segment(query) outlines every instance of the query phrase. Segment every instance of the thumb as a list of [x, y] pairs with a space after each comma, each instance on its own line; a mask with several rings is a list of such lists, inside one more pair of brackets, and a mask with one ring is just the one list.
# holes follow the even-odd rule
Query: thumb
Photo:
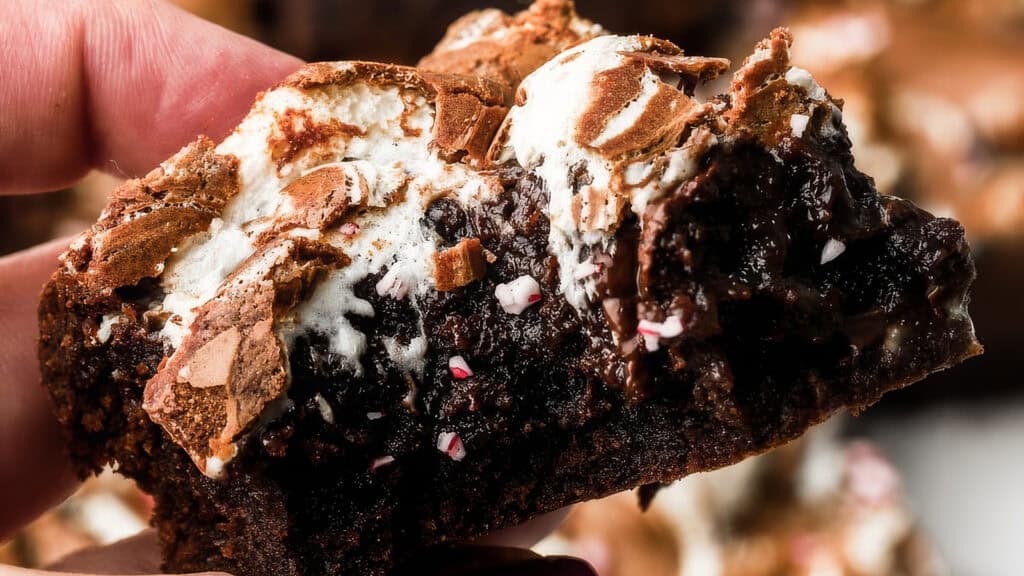
[[169, 4], [153, 0], [11, 0], [4, 3], [0, 31], [0, 133], [0, 191], [41, 191], [65, 187], [94, 166], [128, 177], [142, 175], [202, 132], [217, 140], [235, 125], [249, 108], [257, 92], [271, 86], [302, 64], [299, 60], [193, 16]]
[[[45, 571], [27, 571], [16, 576], [56, 576], [52, 572], [69, 573], [79, 576], [104, 575], [127, 575], [158, 574], [160, 570], [160, 561], [159, 546], [154, 530], [147, 530], [137, 535], [107, 546], [90, 548], [70, 555], [52, 565]], [[222, 573], [208, 572], [202, 576], [228, 576]]]

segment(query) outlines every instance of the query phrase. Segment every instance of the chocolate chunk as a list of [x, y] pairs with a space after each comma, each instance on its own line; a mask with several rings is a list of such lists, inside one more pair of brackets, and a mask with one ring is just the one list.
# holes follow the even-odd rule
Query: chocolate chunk
[[479, 239], [475, 238], [462, 239], [456, 246], [434, 254], [435, 272], [435, 288], [439, 291], [450, 291], [458, 289], [484, 277], [486, 272], [487, 262]]

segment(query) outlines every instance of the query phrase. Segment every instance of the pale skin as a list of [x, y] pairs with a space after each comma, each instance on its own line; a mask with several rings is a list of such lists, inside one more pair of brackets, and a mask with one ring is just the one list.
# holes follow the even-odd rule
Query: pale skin
[[[257, 92], [270, 87], [303, 64], [298, 59], [194, 17], [170, 5], [153, 0], [0, 0], [0, 175], [0, 194], [31, 194], [68, 187], [94, 168], [126, 177], [141, 176], [201, 133], [220, 139], [245, 115]], [[77, 486], [42, 387], [36, 359], [36, 308], [41, 287], [57, 266], [57, 257], [69, 243], [65, 238], [0, 258], [0, 541], [64, 498]], [[125, 542], [76, 554], [44, 572], [0, 565], [0, 576], [27, 576], [60, 573], [89, 574], [155, 574], [159, 572], [158, 545], [151, 531]], [[522, 550], [476, 548], [474, 566], [501, 564], [512, 569], [501, 574], [585, 574], [579, 563], [566, 559], [540, 562]], [[559, 523], [561, 513], [477, 541], [484, 546], [527, 547]]]

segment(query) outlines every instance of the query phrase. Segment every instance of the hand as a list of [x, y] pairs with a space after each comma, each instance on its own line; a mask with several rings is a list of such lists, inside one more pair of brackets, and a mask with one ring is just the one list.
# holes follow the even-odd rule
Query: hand
[[[430, 552], [410, 565], [396, 569], [394, 576], [472, 576], [483, 574], [490, 576], [594, 576], [587, 564], [574, 558], [556, 557], [543, 558], [527, 549], [556, 527], [565, 516], [567, 509], [540, 517], [530, 522], [486, 536], [469, 545], [438, 549]], [[159, 571], [159, 547], [154, 531], [149, 531], [107, 547], [89, 549], [72, 555], [50, 567], [53, 571], [96, 574], [141, 574]], [[10, 576], [46, 576], [44, 571], [11, 572]], [[7, 576], [0, 566], [0, 576]]]
[[[244, 116], [258, 91], [268, 88], [301, 65], [299, 60], [201, 20], [157, 0], [0, 0], [0, 140], [0, 194], [32, 193], [67, 187], [93, 168], [131, 177], [142, 175], [200, 134], [220, 139]], [[36, 356], [36, 310], [41, 287], [56, 268], [58, 255], [68, 244], [64, 239], [0, 259], [0, 540], [69, 494], [76, 484], [39, 378]], [[416, 573], [423, 574], [431, 562], [455, 575], [483, 569], [493, 574], [569, 574], [590, 573], [584, 564], [568, 559], [547, 560], [508, 546], [529, 546], [553, 528], [561, 518], [556, 514], [480, 541], [490, 547], [466, 547], [434, 553]], [[54, 567], [60, 570], [112, 574], [158, 572], [158, 547], [151, 532], [112, 546], [74, 555]], [[46, 573], [0, 566], [0, 576], [26, 576]]]

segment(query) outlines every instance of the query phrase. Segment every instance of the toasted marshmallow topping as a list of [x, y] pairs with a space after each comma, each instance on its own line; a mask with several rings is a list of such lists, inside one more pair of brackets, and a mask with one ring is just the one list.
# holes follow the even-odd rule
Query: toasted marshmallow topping
[[[175, 351], [147, 384], [144, 409], [190, 453], [200, 470], [213, 478], [223, 474], [248, 430], [261, 427], [262, 417], [273, 418], [271, 407], [286, 401], [290, 377], [288, 355], [297, 337], [314, 332], [329, 337], [330, 351], [359, 374], [368, 336], [353, 328], [350, 315], [374, 316], [373, 306], [355, 295], [356, 286], [376, 275], [378, 293], [416, 305], [417, 296], [432, 288], [436, 234], [420, 220], [433, 198], [444, 196], [468, 206], [502, 189], [494, 176], [482, 175], [469, 165], [481, 161], [506, 110], [500, 86], [488, 81], [423, 73], [410, 68], [368, 63], [311, 64], [259, 99], [247, 118], [214, 152], [218, 162], [237, 167], [236, 187], [227, 202], [208, 211], [208, 226], [184, 237], [173, 249], [160, 278], [165, 296], [152, 307], [167, 318], [161, 333]], [[422, 334], [406, 343], [392, 338], [384, 342], [392, 364], [410, 374], [421, 376], [427, 344]], [[201, 395], [224, 407], [226, 425], [193, 418], [187, 408]], [[171, 160], [162, 169], [171, 176], [184, 163]]]
[[[239, 264], [256, 250], [257, 239], [274, 225], [296, 213], [291, 197], [281, 192], [298, 178], [326, 168], [340, 169], [355, 184], [349, 188], [350, 202], [368, 208], [339, 226], [325, 231], [297, 228], [289, 234], [324, 240], [340, 248], [352, 259], [352, 264], [334, 272], [304, 305], [295, 311], [293, 328], [285, 335], [289, 341], [311, 330], [330, 336], [331, 350], [359, 372], [359, 359], [366, 348], [366, 336], [352, 327], [349, 315], [374, 316], [372, 305], [356, 296], [353, 287], [366, 277], [384, 272], [377, 288], [398, 299], [418, 295], [432, 286], [432, 254], [437, 250], [433, 232], [417, 224], [429, 200], [443, 192], [464, 203], [473, 203], [493, 192], [488, 182], [464, 165], [445, 162], [432, 144], [436, 107], [421, 95], [410, 96], [403, 86], [357, 82], [344, 86], [311, 91], [285, 85], [266, 94], [237, 129], [217, 149], [217, 153], [239, 158], [240, 192], [205, 234], [200, 234], [179, 249], [161, 280], [167, 295], [161, 308], [172, 315], [162, 333], [174, 347], [179, 347], [194, 318], [194, 310], [213, 297], [220, 285]], [[288, 148], [288, 132], [315, 139], [330, 129], [320, 146], [294, 152]], [[351, 63], [330, 64], [337, 71], [345, 71]]]
[[[438, 245], [433, 231], [419, 223], [430, 200], [445, 194], [466, 206], [494, 195], [498, 185], [469, 166], [442, 158], [434, 144], [438, 108], [422, 95], [385, 82], [359, 82], [317, 89], [285, 85], [266, 94], [236, 131], [216, 151], [239, 159], [240, 191], [206, 233], [196, 235], [179, 248], [162, 277], [166, 296], [162, 309], [171, 316], [162, 332], [174, 348], [179, 346], [194, 317], [194, 310], [212, 297], [229, 273], [255, 251], [258, 239], [280, 221], [290, 219], [297, 211], [293, 198], [282, 192], [297, 179], [331, 168], [357, 184], [347, 188], [350, 202], [363, 208], [337, 226], [323, 230], [295, 227], [286, 234], [330, 242], [351, 258], [350, 264], [330, 273], [311, 298], [297, 307], [282, 335], [288, 343], [310, 331], [328, 335], [332, 351], [357, 372], [368, 341], [350, 322], [351, 315], [373, 317], [373, 305], [355, 295], [355, 285], [374, 276], [378, 293], [412, 302], [432, 287], [434, 258]], [[542, 178], [548, 191], [549, 251], [558, 259], [560, 290], [575, 308], [585, 310], [596, 293], [602, 255], [614, 255], [616, 231], [628, 208], [641, 217], [649, 204], [695, 175], [699, 157], [718, 142], [711, 132], [687, 123], [710, 108], [681, 91], [685, 73], [701, 79], [724, 69], [723, 61], [684, 58], [675, 46], [640, 36], [599, 36], [561, 53], [525, 78], [489, 156], [498, 163], [513, 160]], [[828, 97], [806, 71], [787, 67], [780, 71], [786, 82], [804, 89], [814, 101]], [[764, 44], [745, 64], [748, 68], [776, 58], [775, 51], [789, 47]], [[793, 134], [800, 137], [809, 126], [803, 113], [793, 115]], [[325, 64], [336, 72], [350, 70], [354, 64]], [[295, 149], [295, 140], [314, 142], [310, 149]]]
[[[430, 162], [426, 154], [405, 154], [425, 149], [430, 137], [432, 114], [422, 99], [413, 103], [415, 112], [405, 121], [413, 127], [425, 129], [419, 138], [406, 139], [402, 126], [406, 107], [398, 88], [356, 84], [346, 88], [318, 93], [285, 86], [267, 93], [234, 132], [216, 150], [218, 154], [235, 156], [239, 161], [240, 192], [226, 208], [222, 218], [215, 221], [206, 234], [196, 236], [172, 258], [163, 277], [163, 285], [168, 296], [163, 305], [164, 310], [181, 317], [181, 322], [167, 322], [163, 333], [176, 348], [194, 317], [192, 310], [211, 298], [228, 274], [255, 251], [254, 240], [273, 224], [272, 219], [292, 213], [289, 197], [281, 192], [285, 186], [310, 168], [344, 159], [362, 160], [371, 167], [402, 169], [401, 163]], [[326, 142], [331, 145], [281, 164], [274, 159], [274, 144], [286, 129], [308, 134], [338, 118], [344, 118], [344, 124], [356, 127], [363, 133], [347, 137], [342, 133]], [[396, 178], [381, 178], [380, 186], [393, 189], [372, 191], [383, 196], [401, 184]], [[334, 65], [341, 69], [350, 65], [341, 63]], [[296, 118], [295, 112], [300, 110], [305, 114]]]
[[516, 14], [510, 14], [494, 9], [471, 12], [452, 23], [444, 37], [429, 55], [420, 60], [419, 67], [448, 73], [476, 75], [499, 79], [514, 88], [525, 76], [568, 47], [603, 33], [602, 27], [577, 16], [572, 0], [536, 0], [526, 9]]
[[[614, 262], [617, 229], [632, 210], [643, 228], [648, 206], [694, 177], [706, 152], [731, 136], [720, 129], [730, 115], [758, 114], [755, 103], [738, 108], [739, 96], [702, 104], [686, 90], [726, 69], [725, 60], [686, 57], [672, 44], [641, 36], [600, 36], [560, 53], [530, 74], [520, 83], [515, 106], [505, 115], [506, 92], [490, 81], [367, 63], [313, 64], [261, 97], [241, 126], [213, 151], [224, 166], [237, 165], [237, 189], [206, 213], [207, 223], [174, 244], [160, 278], [165, 297], [153, 307], [168, 316], [161, 333], [175, 351], [168, 363], [147, 385], [147, 412], [186, 447], [202, 471], [215, 478], [224, 472], [242, 438], [288, 396], [288, 356], [298, 338], [314, 333], [328, 337], [330, 354], [359, 376], [369, 337], [380, 338], [392, 365], [410, 376], [422, 376], [428, 344], [423, 328], [407, 342], [383, 334], [367, 335], [355, 327], [353, 316], [374, 317], [373, 303], [356, 295], [368, 281], [378, 296], [407, 303], [415, 310], [428, 291], [456, 289], [483, 276], [487, 267], [479, 245], [475, 257], [469, 245], [439, 253], [440, 240], [423, 216], [430, 203], [443, 196], [467, 208], [497, 196], [503, 188], [498, 177], [480, 167], [514, 161], [543, 180], [548, 193], [549, 251], [557, 260], [560, 292], [581, 314], [590, 307], [605, 267]], [[275, 295], [277, 273], [302, 279], [302, 294], [288, 293], [290, 305], [261, 311], [263, 332], [257, 344], [275, 352], [264, 370], [277, 378], [268, 387], [260, 374], [241, 374], [256, 392], [239, 405], [233, 395], [240, 377], [225, 363], [220, 371], [196, 373], [189, 368], [220, 338], [209, 330], [226, 332], [231, 328], [211, 321], [230, 317], [235, 284], [262, 283], [258, 295]], [[774, 33], [737, 75], [734, 85], [760, 86], [769, 81], [807, 93], [812, 104], [796, 104], [782, 116], [788, 138], [831, 125], [813, 117], [814, 106], [832, 104], [807, 72], [788, 66], [788, 36]], [[196, 430], [178, 395], [201, 394], [209, 382], [224, 388], [229, 413], [237, 403], [246, 416], [221, 430]], [[493, 295], [508, 314], [522, 314], [543, 298], [538, 280], [527, 276], [497, 286]], [[672, 315], [660, 323], [645, 319], [629, 344], [651, 351], [683, 333], [682, 319]], [[306, 256], [309, 274], [292, 271], [268, 250], [276, 245]], [[457, 461], [466, 454], [458, 436], [448, 432], [437, 447]], [[472, 369], [458, 356], [450, 367], [455, 378], [472, 376]], [[317, 404], [327, 422], [335, 417], [325, 402]], [[834, 246], [825, 248], [823, 263], [840, 255]], [[276, 264], [266, 271], [255, 265], [268, 257]], [[162, 167], [169, 174], [184, 163], [171, 161]], [[173, 386], [186, 381], [200, 393]], [[110, 337], [109, 321], [101, 336]]]
[[[514, 160], [543, 178], [549, 192], [550, 251], [558, 258], [562, 291], [573, 306], [584, 309], [595, 290], [595, 279], [583, 269], [592, 266], [586, 255], [595, 249], [608, 253], [614, 252], [614, 233], [627, 206], [640, 215], [648, 203], [695, 173], [695, 151], [671, 141], [672, 130], [681, 125], [688, 107], [698, 105], [678, 88], [680, 77], [655, 69], [631, 54], [656, 52], [658, 47], [648, 38], [637, 36], [601, 36], [561, 53], [527, 77], [519, 87], [518, 104], [508, 114], [504, 139], [496, 143], [495, 153], [500, 161]], [[649, 146], [651, 151], [636, 160], [626, 160]]]

